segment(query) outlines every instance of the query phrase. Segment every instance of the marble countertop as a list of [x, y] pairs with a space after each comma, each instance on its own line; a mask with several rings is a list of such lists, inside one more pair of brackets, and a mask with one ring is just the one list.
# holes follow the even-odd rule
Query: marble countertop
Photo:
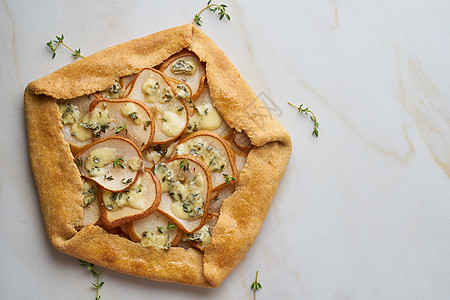
[[[268, 1], [231, 1], [226, 1], [231, 21], [221, 20], [209, 12], [204, 13], [202, 30], [223, 50], [257, 94], [263, 95], [268, 108], [292, 136], [294, 152], [259, 237], [240, 263], [218, 289], [205, 289], [150, 281], [103, 269], [101, 299], [253, 299], [251, 284], [258, 269], [263, 288], [256, 293], [258, 299], [450, 299], [450, 88], [450, 34], [450, 1], [345, 1], [337, 0], [280, 2], [276, 5]], [[5, 1], [0, 2], [0, 68], [3, 96], [0, 102], [1, 159], [0, 186], [0, 234], [1, 242], [0, 299], [94, 299], [95, 291], [90, 284], [94, 279], [76, 260], [53, 249], [46, 236], [28, 159], [23, 106], [23, 91], [27, 84], [73, 61], [69, 53], [62, 48], [52, 61], [46, 42], [63, 33], [68, 44], [89, 54], [113, 45], [192, 21], [193, 16], [207, 1], [99, 1]], [[316, 115], [320, 124], [318, 138], [312, 137], [313, 122], [288, 105], [287, 101], [308, 106]]]

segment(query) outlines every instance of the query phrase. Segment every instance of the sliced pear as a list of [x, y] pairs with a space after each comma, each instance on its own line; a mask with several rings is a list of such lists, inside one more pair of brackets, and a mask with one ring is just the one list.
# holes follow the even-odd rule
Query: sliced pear
[[119, 99], [115, 100], [102, 98], [98, 98], [91, 103], [91, 117], [94, 118], [99, 114], [106, 114], [109, 116], [107, 126], [104, 131], [99, 133], [95, 140], [112, 136], [120, 136], [125, 137], [132, 141], [139, 149], [141, 151], [145, 150], [150, 144], [153, 139], [155, 131], [155, 123], [153, 115], [147, 106], [138, 101], [130, 99]]
[[194, 103], [191, 97], [192, 95], [192, 91], [190, 87], [190, 86], [183, 82], [174, 78], [171, 78], [167, 77], [168, 81], [169, 81], [176, 92], [176, 97], [184, 102], [188, 112], [188, 115], [191, 116], [195, 113], [194, 107], [195, 109]]
[[208, 214], [207, 218], [204, 225], [199, 229], [189, 234], [184, 234], [182, 237], [182, 241], [186, 241], [193, 244], [192, 245], [196, 248], [202, 251], [206, 249], [209, 244], [213, 234], [213, 230], [218, 220], [218, 215]]
[[97, 199], [97, 191], [98, 187], [96, 182], [82, 178], [83, 182], [82, 192], [83, 202], [83, 225], [92, 224], [97, 224], [100, 218], [100, 207], [99, 202]]
[[233, 135], [233, 140], [236, 145], [239, 149], [243, 151], [247, 151], [251, 149], [252, 147], [251, 141], [245, 132], [239, 132], [235, 131]]
[[206, 77], [206, 68], [204, 63], [200, 61], [196, 55], [192, 52], [185, 49], [185, 50], [173, 55], [169, 58], [161, 65], [159, 69], [165, 76], [176, 79], [180, 81], [184, 82], [190, 86], [192, 90], [192, 94], [191, 98], [195, 101], [199, 97], [202, 92]]
[[163, 74], [157, 70], [153, 69], [143, 69], [136, 77], [131, 84], [131, 90], [127, 97], [133, 99], [137, 100], [145, 104], [149, 107], [155, 118], [156, 129], [153, 143], [158, 144], [166, 143], [174, 140], [180, 136], [186, 128], [188, 121], [188, 113], [184, 102], [176, 97], [176, 93], [171, 85]]
[[154, 166], [156, 164], [167, 161], [173, 155], [175, 147], [178, 145], [178, 141], [173, 142], [165, 144], [153, 144], [143, 153], [144, 161], [144, 166], [152, 169]]
[[190, 233], [198, 229], [203, 225], [207, 215], [211, 190], [211, 176], [208, 166], [201, 160], [195, 157], [187, 155], [173, 157], [166, 162], [155, 165], [154, 170], [155, 175], [160, 179], [162, 192], [161, 202], [158, 211], [166, 216], [184, 232]]
[[92, 130], [84, 128], [80, 123], [85, 115], [89, 113], [89, 108], [91, 101], [90, 96], [82, 96], [77, 98], [66, 100], [59, 100], [58, 104], [61, 114], [61, 121], [63, 125], [63, 133], [64, 137], [69, 144], [73, 153], [76, 154], [83, 148], [93, 142]]
[[122, 191], [114, 193], [100, 188], [99, 190], [100, 208], [102, 224], [106, 228], [113, 228], [128, 222], [146, 217], [157, 209], [161, 199], [161, 192], [159, 179], [155, 177], [148, 168], [147, 170], [139, 172], [139, 175], [135, 183], [130, 187]]
[[120, 93], [119, 94], [119, 98], [127, 98], [127, 96], [129, 93], [131, 89], [132, 84], [130, 83], [135, 79], [136, 75], [137, 74], [132, 74], [134, 75], [130, 75], [122, 77], [119, 79], [119, 83], [120, 83], [122, 88]]
[[161, 248], [167, 248], [166, 240], [170, 246], [177, 246], [181, 238], [183, 232], [164, 215], [156, 211], [144, 218], [127, 223], [127, 231], [132, 241], [140, 243], [145, 247], [149, 246], [153, 246]]
[[212, 181], [212, 187], [213, 191], [219, 190], [225, 186], [233, 183], [238, 180], [238, 172], [235, 163], [235, 156], [234, 152], [226, 140], [225, 140], [219, 135], [210, 131], [198, 131], [181, 140], [174, 150], [174, 155], [189, 154], [198, 157], [204, 161], [211, 171]]
[[138, 173], [142, 166], [142, 155], [138, 148], [130, 140], [120, 137], [110, 137], [95, 142], [85, 148], [75, 157], [75, 161], [81, 174], [84, 178], [93, 180], [102, 187], [113, 192], [119, 192], [133, 185]]
[[217, 133], [222, 136], [225, 136], [232, 133], [232, 130], [224, 120], [214, 106], [212, 99], [209, 92], [209, 89], [205, 86], [201, 95], [194, 103], [195, 107], [195, 113], [190, 117], [188, 125], [184, 133], [191, 133], [195, 132], [199, 130], [208, 130], [213, 131]]

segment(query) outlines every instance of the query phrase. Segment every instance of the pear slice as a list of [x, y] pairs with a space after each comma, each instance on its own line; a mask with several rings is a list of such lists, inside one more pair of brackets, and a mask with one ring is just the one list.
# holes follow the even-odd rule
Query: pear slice
[[91, 101], [90, 96], [82, 96], [77, 98], [66, 100], [58, 100], [58, 104], [61, 114], [61, 121], [63, 125], [63, 133], [65, 140], [69, 143], [72, 153], [76, 154], [82, 150], [86, 146], [93, 142], [92, 130], [84, 128], [80, 123], [85, 115], [89, 113], [89, 108]]
[[202, 251], [206, 251], [205, 250], [209, 244], [213, 234], [213, 230], [218, 220], [218, 215], [208, 214], [204, 225], [199, 229], [190, 234], [184, 234], [182, 237], [182, 241], [186, 241], [192, 244], [196, 248]]
[[162, 248], [165, 248], [164, 243], [166, 239], [170, 246], [177, 246], [183, 233], [182, 231], [178, 229], [176, 225], [172, 223], [170, 219], [157, 211], [156, 211], [144, 218], [127, 223], [127, 231], [132, 241], [139, 243], [144, 239], [142, 246], [154, 246]]
[[247, 151], [251, 149], [252, 147], [251, 141], [245, 132], [239, 132], [235, 131], [232, 136], [234, 136], [232, 138], [236, 146], [242, 151]]
[[153, 139], [155, 131], [155, 123], [153, 115], [147, 106], [138, 101], [130, 99], [119, 99], [115, 100], [102, 98], [98, 98], [91, 103], [91, 118], [95, 120], [99, 114], [107, 114], [108, 116], [107, 127], [105, 127], [103, 132], [99, 132], [98, 137], [95, 137], [94, 140], [111, 136], [120, 136], [125, 137], [132, 141], [139, 149], [142, 152], [148, 147]]
[[193, 115], [191, 115], [185, 133], [191, 133], [195, 132], [199, 130], [208, 130], [213, 131], [217, 133], [222, 136], [228, 135], [232, 133], [232, 129], [228, 125], [213, 105], [213, 101], [210, 95], [209, 90], [206, 85], [202, 93], [198, 99], [194, 103], [195, 107], [195, 111]]
[[142, 155], [138, 148], [130, 140], [120, 137], [109, 137], [95, 142], [85, 148], [75, 157], [75, 161], [81, 174], [84, 178], [93, 180], [103, 188], [114, 192], [118, 192], [124, 190], [133, 185], [138, 173], [142, 166]]
[[201, 160], [195, 157], [187, 155], [173, 157], [166, 162], [155, 165], [154, 170], [155, 175], [160, 179], [162, 192], [161, 201], [158, 211], [167, 217], [184, 232], [191, 233], [199, 228], [204, 224], [207, 214], [211, 189], [211, 176], [208, 166]]
[[213, 132], [204, 130], [193, 133], [181, 140], [175, 149], [174, 154], [175, 155], [189, 154], [198, 157], [204, 161], [211, 171], [212, 183], [212, 188], [213, 192], [219, 190], [225, 186], [233, 183], [238, 180], [238, 172], [235, 163], [235, 154], [228, 142], [219, 135]]
[[134, 75], [130, 75], [122, 77], [119, 80], [120, 83], [122, 88], [119, 94], [119, 98], [127, 98], [132, 86], [131, 82], [135, 79], [136, 75], [137, 74], [132, 74]]
[[190, 87], [190, 86], [183, 82], [174, 78], [167, 77], [168, 80], [176, 92], [176, 97], [184, 102], [188, 112], [188, 115], [191, 116], [195, 113], [194, 107], [195, 108], [193, 101], [191, 97], [192, 95], [192, 91]]
[[96, 182], [82, 178], [83, 184], [82, 190], [83, 204], [83, 225], [92, 224], [97, 224], [100, 218], [100, 209], [99, 202], [97, 199], [97, 194], [98, 186]]
[[195, 101], [199, 97], [202, 92], [206, 77], [206, 68], [204, 63], [200, 61], [196, 55], [192, 52], [185, 49], [180, 52], [171, 56], [161, 65], [159, 69], [165, 76], [176, 79], [180, 81], [184, 82], [190, 86], [192, 90], [192, 94], [191, 98]]
[[186, 128], [188, 121], [188, 113], [184, 102], [176, 97], [176, 92], [163, 74], [157, 70], [153, 69], [143, 69], [136, 77], [131, 84], [132, 86], [130, 92], [127, 97], [133, 99], [137, 100], [145, 104], [149, 107], [155, 118], [155, 124], [156, 128], [153, 143], [158, 144], [166, 143], [174, 140], [180, 136]]
[[99, 188], [100, 211], [102, 223], [105, 228], [113, 228], [125, 223], [138, 219], [144, 218], [156, 210], [161, 200], [161, 191], [159, 179], [155, 177], [151, 171], [147, 169], [145, 171], [141, 171], [135, 183], [130, 187], [122, 191], [115, 193]]

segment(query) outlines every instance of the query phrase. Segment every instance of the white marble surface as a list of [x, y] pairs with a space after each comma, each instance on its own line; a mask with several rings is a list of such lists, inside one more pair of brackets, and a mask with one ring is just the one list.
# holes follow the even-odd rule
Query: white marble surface
[[[274, 115], [291, 133], [294, 146], [291, 160], [259, 237], [242, 261], [218, 289], [205, 289], [148, 281], [104, 270], [101, 299], [252, 299], [250, 285], [257, 269], [263, 288], [257, 294], [257, 299], [450, 299], [450, 35], [449, 0], [387, 1], [302, 0], [271, 3], [267, 1], [227, 1], [231, 21], [218, 21], [216, 16], [205, 12], [203, 29], [223, 50], [257, 93], [264, 92], [275, 104]], [[53, 61], [45, 43], [56, 35], [64, 34], [67, 43], [89, 54], [115, 44], [189, 22], [205, 1], [45, 1], [4, 0], [0, 4], [0, 65], [2, 98], [0, 102], [1, 160], [0, 185], [0, 299], [95, 299], [90, 283], [94, 278], [72, 258], [53, 250], [46, 237], [28, 159], [23, 111], [23, 91], [28, 82], [41, 77], [71, 62], [70, 54], [62, 49]], [[311, 136], [312, 122], [287, 105], [287, 100], [308, 105], [317, 115], [320, 125], [318, 139]]]

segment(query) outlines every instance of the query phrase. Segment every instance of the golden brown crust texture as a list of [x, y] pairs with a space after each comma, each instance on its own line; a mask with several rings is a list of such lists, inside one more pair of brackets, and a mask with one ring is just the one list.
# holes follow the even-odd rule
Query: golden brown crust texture
[[[65, 253], [120, 272], [160, 281], [167, 281], [206, 287], [217, 287], [240, 261], [256, 239], [288, 162], [291, 151], [291, 142], [289, 134], [270, 114], [263, 104], [221, 50], [199, 29], [191, 24], [166, 30], [109, 48], [77, 61], [29, 84], [25, 92], [25, 111], [30, 157], [47, 232], [54, 247]], [[81, 193], [82, 182], [69, 147], [63, 136], [59, 110], [55, 99], [69, 99], [104, 90], [120, 77], [138, 73], [141, 69], [155, 66], [182, 49], [190, 49], [206, 64], [208, 85], [214, 104], [229, 126], [248, 135], [255, 147], [249, 152], [246, 165], [240, 174], [235, 193], [223, 201], [220, 215], [210, 244], [203, 253], [195, 249], [185, 249], [174, 247], [167, 251], [143, 247], [131, 241], [109, 233], [97, 226], [88, 225], [79, 232], [75, 229], [83, 226], [83, 213]], [[270, 177], [261, 175], [269, 173]], [[255, 197], [256, 190], [259, 196]]]

